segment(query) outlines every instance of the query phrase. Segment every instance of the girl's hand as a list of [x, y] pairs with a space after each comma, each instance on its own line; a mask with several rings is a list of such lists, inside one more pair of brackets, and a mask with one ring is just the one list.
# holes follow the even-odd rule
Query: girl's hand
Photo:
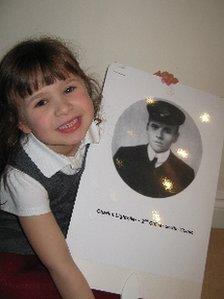
[[93, 294], [86, 280], [74, 262], [70, 254], [64, 237], [52, 213], [43, 214], [43, 215], [24, 217], [19, 217], [21, 225], [32, 247], [42, 262], [49, 271], [54, 282], [63, 299], [94, 299]]
[[174, 75], [166, 71], [162, 72], [160, 70], [155, 73], [153, 74], [160, 77], [161, 77], [161, 82], [164, 83], [169, 86], [169, 85], [173, 84], [177, 84], [179, 82], [177, 78], [174, 77]]

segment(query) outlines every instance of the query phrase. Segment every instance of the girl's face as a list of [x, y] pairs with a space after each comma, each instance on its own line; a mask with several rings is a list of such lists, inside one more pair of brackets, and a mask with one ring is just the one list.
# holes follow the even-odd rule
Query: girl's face
[[33, 133], [38, 139], [55, 152], [66, 155], [71, 155], [75, 153], [81, 141], [84, 137], [93, 119], [94, 113], [94, 109], [92, 101], [89, 96], [83, 80], [72, 74], [65, 80], [57, 80], [52, 85], [44, 86], [30, 96], [24, 99], [23, 103], [19, 106], [20, 117], [19, 128], [25, 133]]

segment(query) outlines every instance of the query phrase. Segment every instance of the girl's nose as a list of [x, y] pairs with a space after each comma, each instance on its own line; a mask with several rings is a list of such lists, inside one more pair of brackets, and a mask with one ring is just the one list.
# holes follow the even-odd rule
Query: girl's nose
[[55, 109], [56, 116], [58, 116], [68, 114], [71, 108], [71, 106], [68, 100], [69, 99], [63, 98], [65, 97], [60, 97], [57, 102], [56, 105], [56, 111]]

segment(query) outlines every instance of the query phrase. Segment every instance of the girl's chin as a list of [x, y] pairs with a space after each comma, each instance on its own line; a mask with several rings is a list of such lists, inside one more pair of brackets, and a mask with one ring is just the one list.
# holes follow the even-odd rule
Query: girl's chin
[[73, 156], [77, 151], [79, 147], [80, 143], [74, 143], [76, 144], [68, 145], [58, 145], [48, 146], [50, 149], [59, 154], [67, 156]]
[[84, 139], [86, 135], [86, 132], [79, 132], [79, 134], [75, 134], [75, 136], [70, 136], [70, 139], [68, 135], [68, 138], [64, 138], [65, 144], [66, 145], [71, 146], [75, 146], [80, 145], [80, 144]]

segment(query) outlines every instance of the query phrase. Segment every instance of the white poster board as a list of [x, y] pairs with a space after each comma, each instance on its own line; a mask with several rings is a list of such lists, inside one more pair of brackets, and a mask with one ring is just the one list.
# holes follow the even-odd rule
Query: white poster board
[[[146, 299], [200, 298], [202, 284], [217, 184], [223, 141], [223, 119], [224, 107], [222, 102], [213, 95], [179, 84], [168, 86], [162, 83], [159, 77], [128, 67], [116, 64], [109, 66], [103, 90], [103, 120], [101, 128], [101, 140], [99, 144], [91, 145], [88, 152], [85, 171], [82, 177], [70, 226], [67, 240], [72, 254], [93, 288], [104, 290], [111, 292], [121, 293], [126, 280], [134, 272], [139, 281], [139, 297]], [[134, 146], [148, 143], [147, 129], [148, 115], [146, 104], [154, 101], [164, 101], [180, 109], [186, 117], [184, 124], [180, 126], [179, 137], [171, 147], [172, 152], [186, 163], [194, 172], [195, 176], [188, 185], [179, 192], [161, 197], [141, 194], [125, 182], [117, 170], [113, 157], [120, 147]], [[164, 183], [165, 188], [169, 188], [169, 181]], [[118, 160], [119, 166], [123, 168], [122, 161]]]

